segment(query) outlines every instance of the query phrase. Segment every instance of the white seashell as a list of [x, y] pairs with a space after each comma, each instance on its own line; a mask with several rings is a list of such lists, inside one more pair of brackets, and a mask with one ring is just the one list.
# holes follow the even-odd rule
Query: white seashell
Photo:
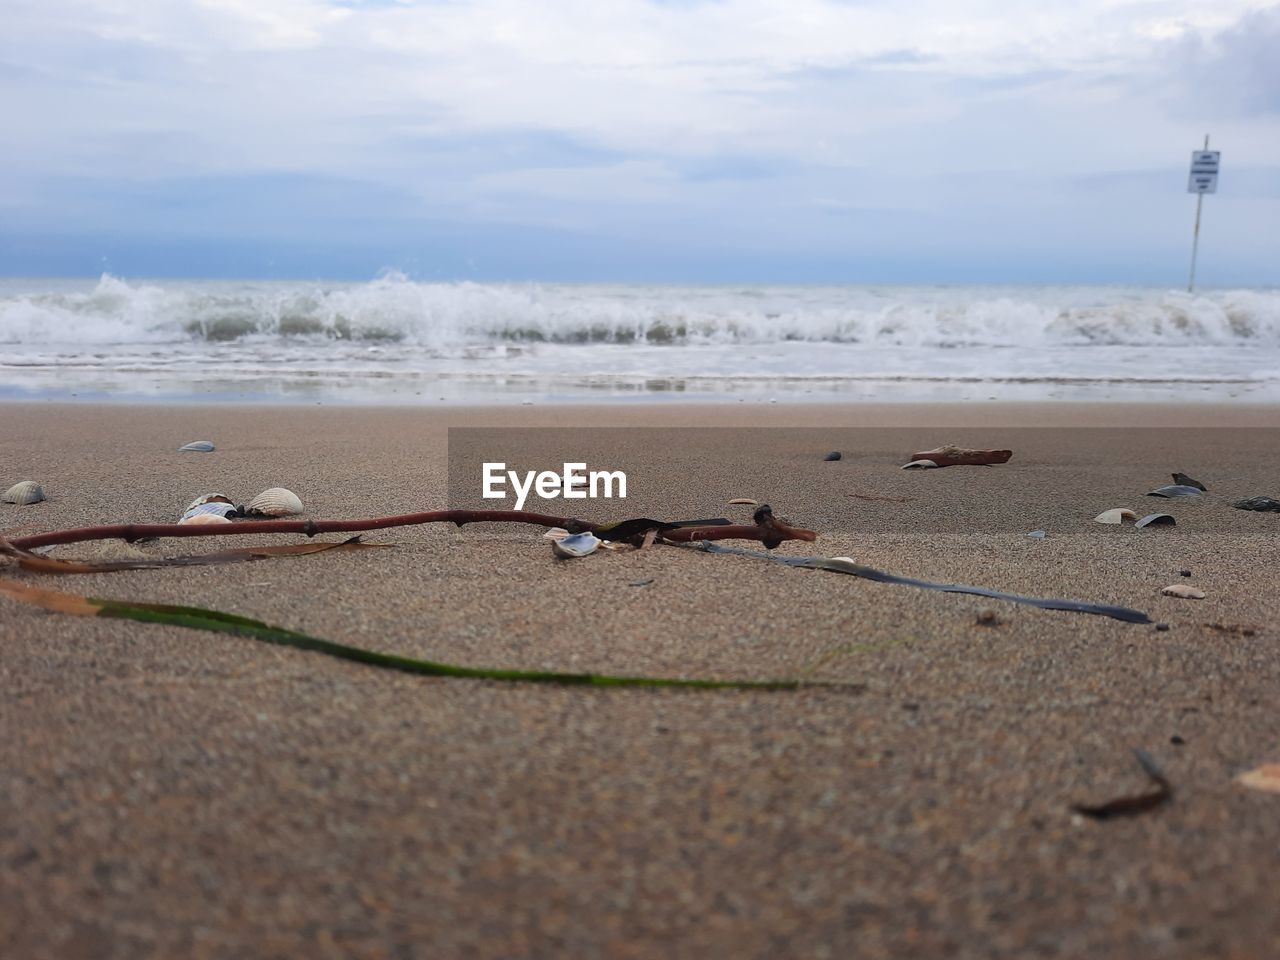
[[207, 514], [224, 517], [230, 519], [232, 514], [238, 514], [237, 508], [233, 504], [220, 502], [209, 502], [194, 506], [185, 511], [178, 523], [186, 521], [193, 516]]
[[1248, 788], [1274, 793], [1280, 793], [1280, 764], [1268, 763], [1262, 765], [1255, 769], [1241, 774], [1236, 777], [1235, 781]]
[[1184, 584], [1173, 584], [1162, 588], [1161, 593], [1162, 595], [1186, 599], [1205, 599], [1207, 594], [1203, 591], [1198, 589]]
[[1137, 516], [1135, 512], [1124, 508], [1114, 508], [1105, 511], [1094, 518], [1096, 522], [1104, 524], [1118, 525], [1122, 523], [1124, 519], [1134, 520]]
[[277, 517], [300, 514], [304, 511], [303, 504], [296, 494], [284, 488], [271, 488], [259, 494], [245, 506], [244, 511], [247, 515]]
[[196, 513], [184, 517], [178, 524], [183, 525], [229, 524], [233, 522], [226, 517], [212, 513]]
[[19, 505], [27, 505], [41, 502], [46, 498], [40, 485], [34, 481], [24, 480], [13, 485], [0, 497], [4, 502]]
[[184, 510], [184, 514], [199, 506], [209, 503], [220, 503], [231, 504], [232, 500], [228, 497], [219, 493], [210, 493], [201, 496], [192, 501]]
[[557, 540], [563, 539], [570, 534], [565, 528], [554, 527], [546, 530], [542, 536], [544, 539]]
[[212, 442], [205, 440], [201, 440], [188, 443], [178, 448], [178, 452], [211, 452], [216, 448]]
[[935, 461], [927, 459], [921, 459], [912, 461], [902, 466], [901, 469], [925, 469], [936, 468], [939, 466]]
[[737, 498], [726, 501], [730, 505], [736, 505], [759, 506], [758, 501], [748, 498]]
[[566, 559], [584, 557], [596, 551], [602, 541], [591, 533], [580, 533], [570, 535], [562, 539], [553, 541], [551, 545], [554, 555], [559, 558]]

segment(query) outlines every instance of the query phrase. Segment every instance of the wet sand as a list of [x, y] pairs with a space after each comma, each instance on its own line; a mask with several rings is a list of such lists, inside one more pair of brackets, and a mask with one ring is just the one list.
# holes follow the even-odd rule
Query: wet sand
[[[567, 514], [736, 516], [726, 499], [753, 496], [822, 535], [817, 544], [785, 543], [779, 553], [845, 555], [900, 575], [1137, 607], [1170, 629], [891, 585], [668, 546], [557, 563], [537, 529], [513, 525], [403, 527], [371, 536], [394, 550], [52, 579], [5, 569], [0, 575], [95, 596], [207, 606], [367, 647], [471, 665], [682, 676], [812, 679], [800, 692], [715, 692], [562, 688], [411, 677], [237, 638], [158, 626], [55, 615], [0, 600], [0, 957], [164, 957], [1268, 957], [1280, 950], [1280, 796], [1242, 789], [1233, 778], [1263, 762], [1280, 762], [1279, 516], [1231, 510], [1229, 499], [1280, 492], [1276, 410], [1240, 407], [949, 406], [528, 407], [476, 409], [236, 408], [8, 404], [0, 408], [0, 486], [32, 476], [51, 499], [27, 508], [0, 505], [0, 527], [8, 536], [86, 524], [170, 520], [194, 495], [218, 489], [242, 500], [268, 485], [295, 489], [318, 520], [445, 507], [449, 426], [653, 427], [671, 431], [662, 458], [639, 448], [628, 465], [642, 482], [625, 504], [585, 504]], [[1144, 815], [1095, 823], [1070, 807], [1148, 789], [1131, 748], [1147, 749], [1175, 787], [1173, 802]], [[912, 473], [897, 468], [914, 449], [955, 440], [1015, 449], [1008, 465]], [[1147, 531], [1096, 525], [1091, 517], [1115, 505], [1174, 514], [1179, 526]], [[1204, 480], [1211, 492], [1194, 503], [1142, 497], [1178, 469]], [[57, 556], [116, 556], [126, 548], [107, 544], [59, 548]], [[1203, 588], [1202, 602], [1159, 596], [1175, 581]], [[168, 541], [149, 552], [204, 552], [208, 541]], [[215, 454], [176, 454], [178, 444], [208, 437]], [[752, 444], [744, 428], [788, 427]]]

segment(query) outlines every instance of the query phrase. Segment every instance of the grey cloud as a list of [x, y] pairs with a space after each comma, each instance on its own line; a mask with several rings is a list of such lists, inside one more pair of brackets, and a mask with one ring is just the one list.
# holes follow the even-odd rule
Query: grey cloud
[[1232, 27], [1208, 37], [1194, 34], [1179, 41], [1171, 50], [1168, 65], [1175, 73], [1183, 102], [1199, 109], [1207, 108], [1251, 115], [1280, 114], [1280, 6], [1250, 13]]

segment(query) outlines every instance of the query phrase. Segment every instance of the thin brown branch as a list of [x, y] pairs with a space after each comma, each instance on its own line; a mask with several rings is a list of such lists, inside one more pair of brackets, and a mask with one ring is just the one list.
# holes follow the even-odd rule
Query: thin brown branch
[[[200, 537], [257, 534], [302, 534], [309, 537], [330, 533], [349, 533], [431, 523], [452, 523], [458, 525], [480, 522], [514, 522], [546, 527], [562, 527], [573, 532], [591, 532], [607, 539], [614, 523], [601, 524], [531, 512], [492, 510], [443, 510], [355, 520], [284, 520], [238, 521], [228, 525], [126, 524], [76, 528], [10, 539], [12, 546], [24, 551], [54, 545], [109, 539], [121, 539], [128, 542], [165, 537]], [[815, 540], [815, 533], [790, 527], [772, 518], [770, 513], [766, 522], [754, 526], [736, 525], [681, 528], [663, 531], [663, 538], [681, 541], [725, 538], [755, 540], [771, 547], [788, 539]]]

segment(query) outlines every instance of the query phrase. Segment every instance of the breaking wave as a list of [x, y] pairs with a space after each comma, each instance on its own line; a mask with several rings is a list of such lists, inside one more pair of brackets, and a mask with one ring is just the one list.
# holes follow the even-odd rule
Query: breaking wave
[[36, 292], [18, 290], [11, 281], [0, 288], [0, 344], [76, 346], [311, 339], [377, 343], [390, 341], [439, 350], [502, 343], [625, 344], [760, 344], [795, 342], [930, 347], [1101, 344], [1152, 345], [1167, 344], [1280, 345], [1280, 291], [1248, 289], [1189, 294], [1143, 288], [1011, 287], [734, 287], [419, 283], [393, 273], [364, 284], [280, 282], [130, 282], [105, 274], [96, 282]]

